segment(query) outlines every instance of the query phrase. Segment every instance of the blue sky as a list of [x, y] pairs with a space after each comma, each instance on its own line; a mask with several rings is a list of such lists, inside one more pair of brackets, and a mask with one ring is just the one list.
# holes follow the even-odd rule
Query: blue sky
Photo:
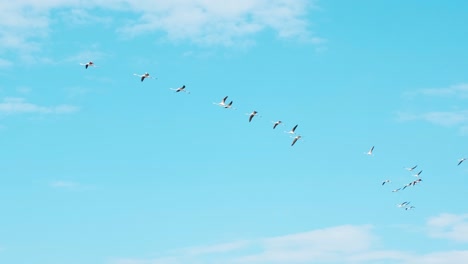
[[[0, 136], [1, 140], [0, 229], [0, 262], [12, 264], [155, 264], [204, 263], [250, 264], [359, 263], [372, 264], [465, 263], [468, 259], [468, 213], [465, 200], [468, 186], [468, 163], [457, 166], [459, 158], [468, 157], [466, 142], [468, 134], [468, 56], [467, 1], [361, 1], [243, 0], [224, 3], [213, 0], [156, 1], [100, 0], [91, 4], [76, 0], [20, 0], [0, 3]], [[395, 193], [391, 191], [417, 179], [413, 174], [421, 170], [421, 182]], [[215, 105], [226, 95], [236, 109], [225, 109]], [[301, 139], [293, 146], [289, 131], [295, 124]], [[155, 78], [141, 82], [136, 75], [146, 72]], [[396, 207], [405, 200], [416, 208], [410, 210]], [[255, 110], [260, 113], [249, 124], [247, 115]], [[169, 90], [185, 85], [190, 94]], [[81, 64], [90, 61], [97, 66], [86, 69]], [[284, 122], [273, 131], [273, 122], [279, 120]], [[373, 156], [363, 154], [375, 145]], [[404, 169], [419, 165], [412, 173]]]

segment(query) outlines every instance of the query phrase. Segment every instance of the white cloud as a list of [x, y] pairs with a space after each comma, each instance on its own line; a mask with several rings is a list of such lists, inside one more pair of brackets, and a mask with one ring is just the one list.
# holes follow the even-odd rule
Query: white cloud
[[459, 250], [461, 251], [454, 251], [436, 252], [417, 256], [413, 256], [406, 259], [402, 264], [466, 264], [468, 261], [468, 250], [463, 250], [465, 251]]
[[55, 181], [51, 183], [50, 182], [50, 186], [56, 188], [75, 188], [79, 186], [79, 184], [75, 182], [65, 181]]
[[468, 214], [457, 215], [453, 214], [442, 214], [435, 217], [430, 218], [427, 223], [428, 232], [432, 237], [449, 239], [460, 242], [468, 242]]
[[419, 90], [418, 93], [421, 94], [428, 96], [443, 96], [447, 97], [450, 96], [454, 96], [463, 98], [467, 98], [468, 96], [468, 83], [461, 83], [459, 84], [453, 85], [448, 87], [440, 88], [432, 88]]
[[299, 0], [294, 1], [284, 0], [244, 0], [225, 2], [214, 0], [202, 0], [180, 1], [166, 0], [150, 6], [140, 5], [137, 0], [130, 5], [135, 10], [142, 13], [141, 17], [135, 22], [123, 28], [123, 32], [127, 34], [138, 34], [155, 31], [165, 32], [170, 40], [177, 41], [188, 40], [199, 44], [218, 45], [232, 45], [237, 43], [241, 40], [245, 40], [255, 34], [268, 29], [275, 31], [280, 38], [296, 38], [316, 43], [322, 40], [317, 37], [312, 37], [306, 17], [307, 13], [312, 7], [311, 1]]
[[12, 114], [21, 113], [30, 113], [53, 114], [60, 114], [76, 112], [79, 109], [75, 106], [69, 105], [46, 106], [42, 106], [31, 103], [26, 102], [24, 98], [18, 98], [9, 97], [5, 98], [0, 103], [0, 113]]
[[[164, 256], [147, 259], [129, 258], [110, 261], [114, 264], [181, 264], [185, 263], [200, 264], [213, 263], [236, 264], [305, 264], [312, 263], [335, 264], [361, 264], [382, 263], [415, 264], [443, 264], [447, 263], [464, 264], [468, 258], [468, 250], [452, 251], [443, 251], [417, 254], [413, 252], [398, 250], [388, 250], [382, 249], [383, 245], [375, 233], [373, 227], [368, 225], [346, 225], [281, 236], [238, 241], [209, 246], [201, 246], [172, 251]], [[445, 214], [430, 219], [427, 223], [432, 233], [434, 228], [449, 227], [450, 233], [461, 230], [456, 225], [466, 224], [468, 215], [451, 215]], [[460, 238], [449, 235], [454, 240]]]
[[344, 258], [348, 255], [363, 251], [369, 249], [375, 240], [375, 238], [371, 233], [371, 226], [354, 226], [348, 225], [346, 226], [341, 226], [302, 233], [265, 239], [260, 242], [262, 249], [260, 252], [239, 258], [236, 262], [245, 263], [305, 263], [313, 260], [318, 261], [338, 261], [338, 258]]
[[[431, 105], [439, 105], [449, 103], [447, 106], [452, 110], [442, 111], [420, 111], [420, 113], [410, 112], [401, 112], [397, 113], [397, 119], [401, 121], [412, 121], [419, 120], [428, 122], [436, 125], [447, 126], [459, 126], [462, 133], [466, 134], [468, 123], [468, 110], [462, 105], [460, 106], [454, 105], [453, 98], [460, 99], [464, 99], [468, 98], [468, 83], [462, 83], [442, 88], [419, 89], [413, 92], [409, 92], [404, 94], [408, 99], [413, 99], [417, 96], [418, 101], [423, 95], [425, 100], [430, 98], [435, 101]], [[445, 101], [442, 99], [450, 99], [450, 101]], [[417, 105], [417, 103], [412, 105]]]
[[[230, 1], [206, 0], [98, 0], [91, 2], [86, 2], [78, 0], [22, 0], [18, 1], [0, 1], [0, 47], [6, 50], [19, 50], [26, 53], [39, 50], [42, 38], [51, 35], [51, 27], [52, 23], [84, 24], [89, 23], [98, 24], [125, 23], [117, 25], [118, 31], [128, 36], [156, 32], [162, 33], [171, 41], [188, 41], [194, 43], [206, 45], [234, 45], [251, 41], [253, 36], [262, 31], [269, 30], [273, 31], [281, 38], [289, 38], [316, 43], [325, 41], [312, 34], [307, 17], [314, 6], [315, 1], [309, 0], [246, 0]], [[114, 21], [108, 17], [102, 17], [97, 14], [100, 10], [105, 10], [107, 15], [124, 13], [135, 17], [124, 21]]]
[[417, 114], [402, 112], [397, 113], [398, 117], [397, 116], [398, 120], [403, 121], [408, 121], [421, 120], [429, 122], [437, 125], [448, 126], [458, 125], [466, 123], [468, 120], [468, 110], [461, 110], [459, 111], [436, 111]]
[[4, 59], [0, 58], [0, 68], [5, 68], [11, 66], [13, 63], [11, 61]]
[[215, 245], [205, 246], [201, 246], [188, 248], [185, 250], [187, 254], [192, 255], [201, 255], [205, 254], [222, 253], [229, 252], [244, 248], [250, 244], [252, 242], [246, 241], [235, 241], [237, 242], [224, 243]]

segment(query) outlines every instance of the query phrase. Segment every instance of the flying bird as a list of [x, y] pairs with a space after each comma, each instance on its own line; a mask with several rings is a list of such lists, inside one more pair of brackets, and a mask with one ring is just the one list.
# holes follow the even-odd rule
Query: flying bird
[[382, 182], [382, 186], [386, 184], [386, 183], [390, 183], [391, 181], [387, 179], [388, 180], [386, 180]]
[[178, 88], [169, 88], [172, 90], [176, 92], [177, 93], [181, 92], [185, 92], [189, 94], [191, 93], [185, 89], [187, 87], [184, 85]]
[[289, 131], [285, 131], [286, 133], [291, 134], [295, 134], [295, 131], [298, 125], [297, 124]]
[[374, 146], [373, 145], [369, 151], [364, 154], [366, 154], [370, 156], [373, 155]]
[[407, 206], [410, 202], [406, 201], [405, 202], [398, 204], [397, 203], [397, 207], [401, 207], [399, 208]]
[[251, 120], [252, 120], [254, 116], [256, 116], [258, 112], [257, 111], [253, 111], [250, 115], [249, 113], [249, 122], [251, 122]]
[[457, 165], [460, 165], [464, 160], [465, 162], [466, 158], [463, 158], [459, 159], [459, 161]]
[[274, 123], [273, 128], [274, 129], [280, 124], [283, 122], [279, 120], [280, 121], [272, 122]]
[[224, 106], [224, 108], [229, 109], [229, 108], [236, 109], [232, 107], [233, 101], [230, 101], [230, 103]]
[[91, 61], [90, 61], [86, 63], [80, 63], [80, 65], [85, 66], [85, 69], [88, 69], [89, 66], [95, 66], [95, 64]]
[[298, 135], [295, 137], [294, 138], [292, 142], [291, 146], [295, 146], [293, 145], [300, 139], [302, 138], [300, 137], [302, 136]]
[[419, 177], [419, 176], [422, 172], [422, 170], [420, 171], [416, 174], [412, 175], [415, 177]]
[[408, 206], [410, 207], [405, 207], [405, 210], [411, 210], [415, 208], [415, 206]]
[[406, 170], [411, 171], [412, 171], [416, 168], [417, 168], [418, 165], [416, 165], [414, 166], [409, 168], [405, 168]]
[[225, 105], [226, 107], [226, 103], [225, 103], [227, 98], [229, 97], [227, 96], [226, 96], [218, 103], [213, 103], [213, 104], [224, 107]]
[[142, 82], [147, 78], [154, 78], [152, 77], [151, 77], [149, 73], [145, 72], [147, 73], [141, 74], [143, 75], [137, 74], [133, 74], [136, 76], [140, 77], [141, 82]]
[[391, 191], [393, 192], [397, 192], [402, 188], [398, 188], [393, 190]]

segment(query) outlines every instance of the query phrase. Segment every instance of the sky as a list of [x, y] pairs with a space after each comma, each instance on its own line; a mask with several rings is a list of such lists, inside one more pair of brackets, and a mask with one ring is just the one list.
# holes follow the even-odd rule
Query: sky
[[[457, 165], [460, 159], [468, 156], [468, 49], [468, 1], [433, 1], [241, 0], [224, 2], [213, 0], [93, 0], [19, 0], [0, 2], [0, 213], [0, 263], [19, 264], [220, 264], [455, 264], [468, 262], [468, 208], [465, 203], [468, 186], [468, 162]], [[233, 102], [231, 110], [217, 105], [226, 95]], [[153, 77], [140, 81], [139, 75], [147, 72]], [[82, 64], [91, 61], [96, 65], [87, 69]], [[286, 133], [297, 124], [296, 135]], [[173, 91], [184, 84], [187, 92]], [[292, 147], [293, 136], [302, 136]], [[273, 122], [280, 120], [282, 124], [273, 129]], [[259, 113], [249, 122], [251, 111]], [[412, 172], [405, 169], [418, 165]], [[374, 146], [372, 155], [365, 154]]]

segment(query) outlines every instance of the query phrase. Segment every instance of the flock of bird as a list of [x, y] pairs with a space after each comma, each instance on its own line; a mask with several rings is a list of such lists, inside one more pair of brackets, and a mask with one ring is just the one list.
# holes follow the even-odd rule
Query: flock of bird
[[[288, 134], [292, 135], [292, 141], [291, 146], [294, 146], [298, 140], [299, 140], [303, 137], [301, 135], [297, 135], [295, 131], [298, 126], [297, 124], [289, 131], [284, 131]], [[228, 109], [236, 109], [232, 106], [233, 104], [232, 99], [228, 104], [227, 101], [228, 96], [225, 96], [221, 101], [217, 103], [212, 103], [218, 106]], [[147, 72], [143, 74], [138, 74], [134, 73], [133, 75], [139, 77], [142, 83], [145, 79], [158, 79], [153, 77]], [[186, 86], [184, 85], [178, 88], [168, 88], [171, 90], [175, 91], [176, 93], [183, 92], [190, 94], [190, 92], [186, 90]], [[95, 62], [90, 61], [86, 63], [80, 63], [80, 65], [85, 66], [85, 69], [88, 69], [90, 67], [96, 67]], [[251, 122], [256, 115], [257, 117], [259, 113], [256, 111], [246, 114], [249, 116], [247, 121]], [[284, 123], [280, 120], [276, 121], [273, 121], [273, 129], [276, 129], [277, 126]]]
[[[411, 181], [403, 186], [392, 190], [393, 193], [399, 192], [404, 190], [409, 187], [413, 187], [422, 182], [422, 178], [419, 177], [424, 170], [418, 170], [420, 171], [412, 175], [417, 178]], [[302, 139], [302, 136], [296, 134], [296, 130], [298, 126], [297, 123], [290, 131], [283, 131], [291, 136], [292, 140], [291, 146], [294, 146], [298, 140]], [[226, 109], [234, 109], [232, 100], [227, 103], [228, 96], [224, 96], [219, 103], [214, 102], [213, 104]], [[412, 210], [416, 206], [410, 205], [411, 201], [406, 201], [397, 204], [397, 208], [402, 208], [405, 210]], [[141, 83], [146, 79], [158, 79], [153, 77], [147, 72], [143, 74], [132, 74], [140, 78]], [[177, 93], [184, 92], [190, 94], [185, 85], [177, 88], [169, 88]], [[248, 122], [252, 122], [253, 118], [260, 115], [257, 111], [252, 111], [251, 113], [247, 113], [248, 117]], [[85, 70], [86, 69], [97, 66], [91, 61], [85, 63], [80, 63], [80, 65], [85, 66]], [[276, 128], [284, 123], [280, 120], [276, 121], [272, 121], [273, 125], [272, 129], [277, 129]], [[374, 145], [364, 154], [371, 156], [373, 155], [374, 149]], [[412, 173], [419, 165], [412, 166], [414, 167], [405, 168], [408, 172]], [[391, 180], [387, 179], [380, 184], [383, 186], [392, 182]], [[463, 163], [467, 158], [460, 158], [458, 162], [457, 166]]]
[[[393, 189], [392, 192], [394, 193], [405, 190], [407, 188], [415, 185], [422, 182], [422, 178], [420, 178], [420, 176], [423, 171], [424, 170], [419, 170], [418, 172], [412, 175], [412, 176], [418, 178], [416, 179], [411, 181], [403, 186], [396, 189]], [[402, 208], [406, 210], [411, 210], [417, 207], [410, 205], [411, 201], [405, 201], [396, 205], [398, 208]], [[373, 146], [364, 154], [371, 156], [373, 155], [374, 149], [375, 146]], [[408, 171], [409, 172], [411, 173], [419, 166], [417, 165], [410, 167], [404, 169]], [[382, 181], [381, 185], [383, 186], [389, 183], [391, 183], [391, 180], [387, 179], [383, 181]], [[466, 159], [467, 158], [462, 158], [458, 160], [458, 162], [457, 166], [458, 166], [463, 163]]]

